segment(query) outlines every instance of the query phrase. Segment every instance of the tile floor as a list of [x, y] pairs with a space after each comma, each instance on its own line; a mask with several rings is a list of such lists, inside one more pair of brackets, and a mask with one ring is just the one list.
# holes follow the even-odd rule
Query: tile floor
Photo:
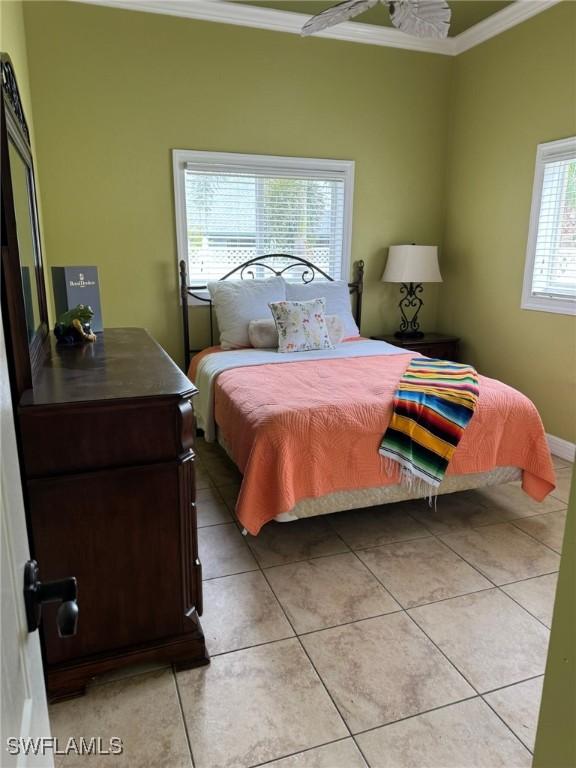
[[524, 495], [517, 483], [440, 498], [435, 510], [418, 501], [283, 524], [270, 523], [257, 538], [243, 537], [232, 515], [241, 477], [219, 449], [199, 442], [198, 489], [199, 548], [205, 576], [203, 625], [212, 661], [208, 667], [174, 673], [170, 668], [136, 667], [94, 681], [85, 697], [51, 706], [51, 723], [56, 737], [121, 736], [125, 752], [118, 757], [60, 758], [59, 766], [104, 765], [119, 768], [244, 768], [262, 765], [277, 768], [529, 768], [534, 743], [571, 472], [570, 464], [556, 459], [559, 489], [540, 506]]

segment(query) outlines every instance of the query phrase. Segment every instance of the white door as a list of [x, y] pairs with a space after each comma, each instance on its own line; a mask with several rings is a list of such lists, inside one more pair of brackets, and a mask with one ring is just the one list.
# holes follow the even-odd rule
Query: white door
[[[0, 320], [0, 500], [1, 614], [0, 637], [1, 674], [0, 749], [0, 767], [5, 768], [35, 766], [53, 768], [52, 753], [33, 755], [40, 737], [50, 737], [50, 730], [38, 631], [28, 634], [23, 597], [24, 566], [29, 557], [25, 518], [7, 366], [4, 331]], [[15, 746], [7, 741], [11, 738], [33, 739], [31, 747], [27, 756], [21, 748], [20, 754], [11, 755], [9, 751], [15, 751]]]

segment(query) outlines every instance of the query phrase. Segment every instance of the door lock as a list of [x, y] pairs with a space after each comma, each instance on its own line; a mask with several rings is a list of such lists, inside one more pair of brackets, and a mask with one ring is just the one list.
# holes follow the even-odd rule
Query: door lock
[[25, 564], [24, 581], [24, 594], [28, 631], [33, 632], [39, 627], [41, 620], [42, 604], [50, 602], [61, 602], [57, 615], [57, 624], [59, 637], [68, 637], [76, 635], [79, 610], [77, 600], [77, 581], [75, 577], [71, 577], [49, 582], [41, 582], [39, 576], [39, 568], [36, 560], [30, 560]]

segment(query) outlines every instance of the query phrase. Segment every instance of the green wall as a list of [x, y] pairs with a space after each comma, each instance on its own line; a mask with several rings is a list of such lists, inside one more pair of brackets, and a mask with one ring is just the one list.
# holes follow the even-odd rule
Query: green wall
[[[107, 325], [142, 325], [150, 329], [171, 354], [181, 358], [172, 175], [170, 149], [181, 148], [351, 159], [357, 161], [352, 258], [368, 262], [363, 331], [368, 334], [394, 329], [397, 319], [398, 288], [379, 283], [387, 244], [406, 241], [438, 243], [442, 233], [443, 203], [450, 65], [450, 57], [318, 39], [305, 41], [298, 36], [71, 3], [28, 2], [25, 11], [43, 187], [46, 248], [50, 265], [95, 264], [99, 266], [104, 319]], [[428, 286], [425, 320], [434, 327], [437, 286]]]
[[452, 111], [443, 262], [444, 283], [439, 311], [439, 325], [446, 331], [457, 331], [465, 340], [464, 353], [484, 374], [501, 379], [527, 394], [538, 406], [548, 433], [576, 442], [576, 325], [574, 317], [520, 309], [521, 294], [536, 148], [536, 144], [576, 134], [576, 3], [567, 1], [455, 58], [451, 102]]

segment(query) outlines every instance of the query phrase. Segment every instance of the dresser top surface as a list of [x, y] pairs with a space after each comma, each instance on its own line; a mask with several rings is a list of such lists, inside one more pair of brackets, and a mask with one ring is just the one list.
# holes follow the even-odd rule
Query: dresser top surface
[[195, 394], [196, 388], [161, 347], [143, 328], [112, 328], [97, 334], [97, 341], [79, 346], [57, 346], [52, 338], [50, 353], [36, 375], [33, 388], [24, 392], [20, 401], [20, 407], [152, 397], [189, 396]]

